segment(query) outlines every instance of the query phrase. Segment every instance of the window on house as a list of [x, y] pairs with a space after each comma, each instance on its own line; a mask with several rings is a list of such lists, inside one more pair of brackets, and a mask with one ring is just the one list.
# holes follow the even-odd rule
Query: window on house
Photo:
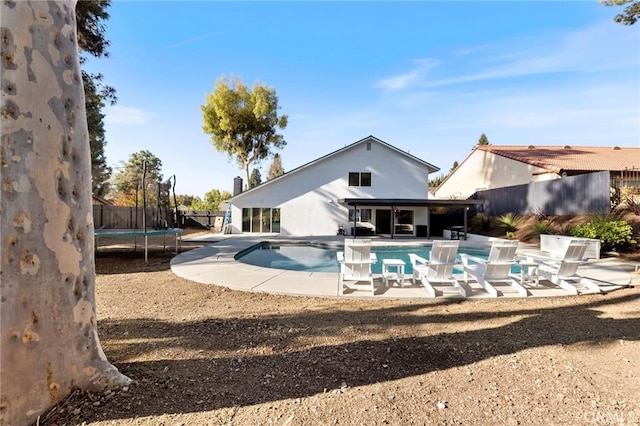
[[360, 184], [360, 178], [359, 173], [355, 172], [350, 172], [349, 175], [349, 186], [359, 186]]
[[281, 228], [280, 227], [280, 208], [274, 208], [273, 210], [272, 208], [271, 221], [271, 232], [275, 233], [279, 233]]
[[360, 173], [356, 172], [349, 172], [349, 186], [366, 186], [371, 187], [371, 172], [364, 172]]
[[250, 232], [251, 228], [251, 208], [243, 208], [242, 211], [242, 232]]
[[251, 232], [256, 233], [262, 232], [261, 231], [261, 208], [254, 207], [253, 209], [252, 207], [251, 220]]
[[355, 220], [357, 222], [371, 222], [371, 215], [372, 210], [370, 209], [349, 209], [349, 221], [352, 222]]
[[267, 232], [280, 233], [280, 222], [281, 218], [280, 213], [280, 208], [266, 208], [255, 207], [251, 208], [242, 208], [242, 232]]
[[271, 209], [267, 208], [262, 208], [262, 215], [261, 232], [271, 232]]
[[412, 235], [414, 230], [414, 212], [410, 210], [395, 210], [395, 234], [407, 234]]

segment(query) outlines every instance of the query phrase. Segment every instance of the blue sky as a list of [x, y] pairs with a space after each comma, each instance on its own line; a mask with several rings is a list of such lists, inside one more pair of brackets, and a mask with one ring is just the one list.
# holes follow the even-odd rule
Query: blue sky
[[[282, 113], [289, 115], [289, 126], [282, 132], [288, 144], [280, 153], [286, 172], [371, 134], [448, 172], [454, 161], [462, 161], [484, 132], [494, 145], [543, 145], [640, 146], [640, 24], [624, 27], [611, 20], [622, 9], [605, 7], [594, 1], [357, 2], [291, 2], [135, 1], [114, 0], [106, 34], [111, 43], [109, 58], [89, 61], [87, 70], [104, 74], [106, 82], [116, 88], [119, 102], [106, 110], [107, 162], [116, 168], [134, 152], [147, 149], [162, 160], [164, 176], [177, 175], [177, 193], [201, 196], [210, 189], [233, 190], [233, 177], [245, 175], [227, 155], [217, 152], [202, 129], [201, 106], [220, 76], [240, 76], [249, 87], [258, 82], [276, 88]], [[263, 178], [271, 163], [268, 159], [261, 167]]]

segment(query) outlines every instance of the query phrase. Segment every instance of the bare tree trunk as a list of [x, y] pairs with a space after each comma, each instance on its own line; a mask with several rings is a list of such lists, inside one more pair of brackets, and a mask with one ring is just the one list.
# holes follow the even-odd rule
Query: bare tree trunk
[[245, 190], [247, 190], [251, 189], [251, 185], [249, 167], [250, 163], [246, 162], [245, 163], [245, 173], [246, 177]]
[[107, 361], [98, 339], [95, 308], [94, 238], [91, 198], [90, 151], [76, 39], [75, 0], [44, 1], [8, 0], [1, 4], [2, 101], [0, 106], [2, 123], [1, 150], [1, 239], [2, 243], [0, 317], [0, 425], [17, 425], [31, 423], [48, 408], [69, 394], [72, 389], [98, 390], [126, 385], [131, 381]]

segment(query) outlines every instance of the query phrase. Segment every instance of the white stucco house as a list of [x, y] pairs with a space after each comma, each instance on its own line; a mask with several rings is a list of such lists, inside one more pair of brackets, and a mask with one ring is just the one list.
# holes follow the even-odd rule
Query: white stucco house
[[[341, 227], [348, 236], [357, 228], [356, 235], [385, 235], [428, 236], [429, 208], [438, 204], [438, 200], [428, 200], [428, 175], [440, 170], [435, 166], [372, 136], [363, 139], [299, 167], [231, 198], [231, 233], [277, 233], [294, 236], [336, 235]], [[469, 203], [459, 201], [461, 206]]]
[[433, 194], [437, 199], [465, 199], [478, 191], [517, 185], [600, 171], [609, 171], [612, 177], [616, 177], [626, 170], [640, 170], [640, 148], [624, 147], [556, 146], [512, 145], [484, 145], [475, 147], [471, 152], [447, 178], [436, 188], [431, 189]]

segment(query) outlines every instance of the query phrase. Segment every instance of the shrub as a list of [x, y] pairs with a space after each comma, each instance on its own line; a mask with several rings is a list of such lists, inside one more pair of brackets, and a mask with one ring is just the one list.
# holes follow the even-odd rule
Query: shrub
[[498, 222], [505, 227], [507, 232], [513, 232], [517, 231], [518, 227], [524, 218], [516, 214], [510, 212], [497, 217]]
[[619, 251], [627, 251], [632, 249], [636, 242], [633, 238], [633, 229], [627, 222], [620, 220], [608, 220], [602, 217], [596, 217], [589, 222], [576, 226], [571, 232], [572, 236], [584, 238], [596, 238], [601, 240], [601, 248], [603, 252], [614, 250]]
[[533, 233], [537, 235], [544, 234], [549, 234], [552, 223], [551, 220], [545, 219], [546, 220], [541, 220], [535, 223], [533, 227]]
[[477, 213], [473, 219], [474, 224], [480, 229], [483, 231], [488, 231], [490, 228], [490, 217], [485, 213]]
[[571, 236], [575, 237], [595, 239], [597, 237], [597, 233], [594, 224], [590, 222], [585, 224], [580, 224], [575, 227], [569, 232]]

